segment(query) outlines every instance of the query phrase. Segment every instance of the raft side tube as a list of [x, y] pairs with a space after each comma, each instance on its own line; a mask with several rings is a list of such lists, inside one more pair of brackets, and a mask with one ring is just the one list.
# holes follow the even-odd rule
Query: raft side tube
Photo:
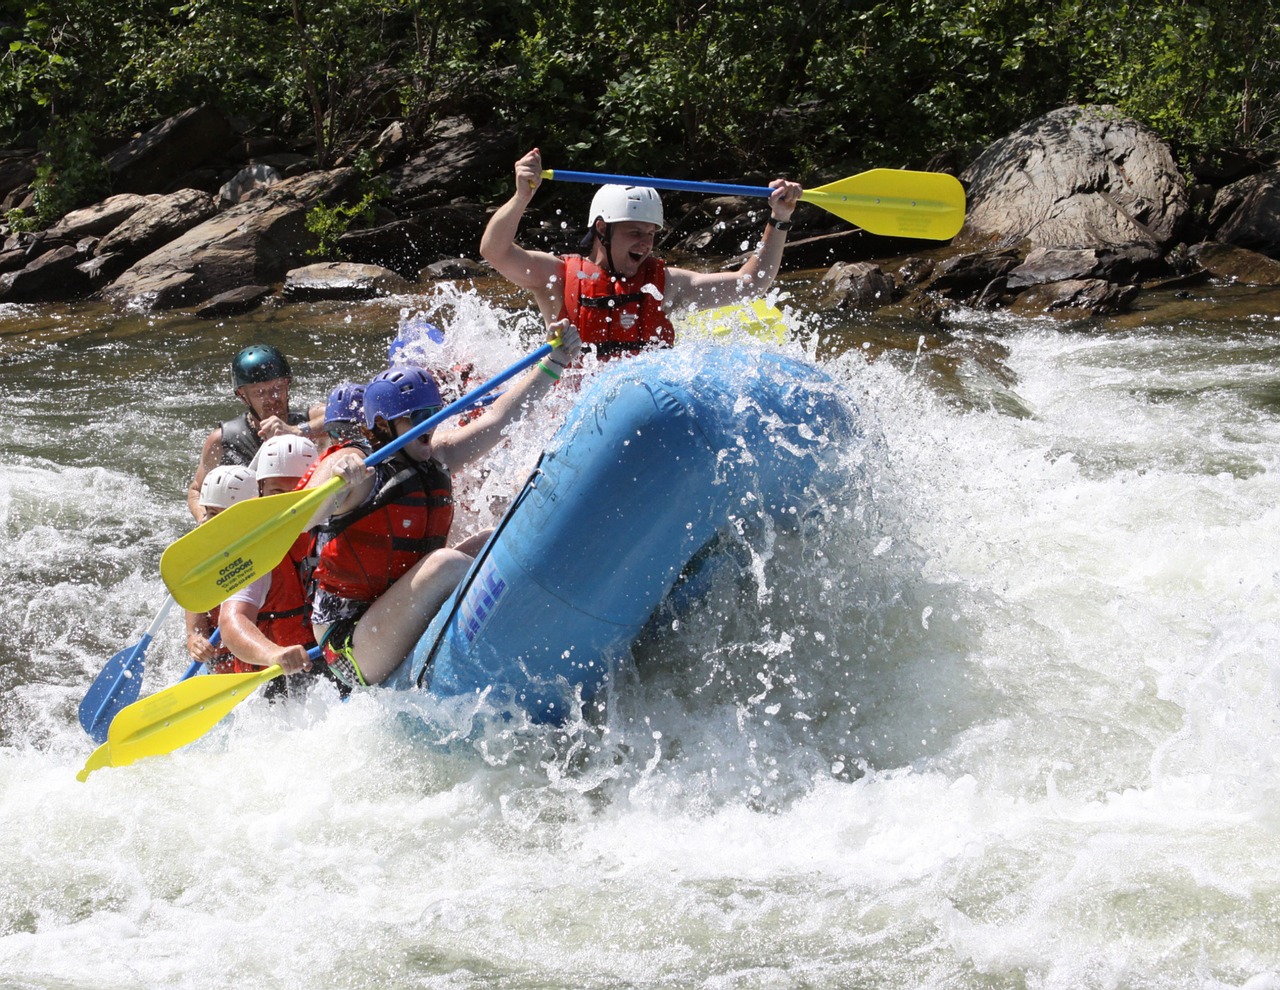
[[712, 348], [701, 354], [693, 368], [674, 366], [673, 352], [637, 359], [603, 371], [587, 389], [459, 589], [437, 615], [411, 655], [392, 676], [388, 687], [421, 687], [444, 697], [488, 691], [493, 704], [523, 711], [536, 721], [559, 721], [597, 694], [608, 681], [610, 663], [630, 647], [691, 559], [736, 517], [748, 525], [759, 514], [791, 519], [824, 490], [828, 496], [843, 483], [829, 468], [841, 439], [856, 436], [855, 414], [831, 392], [826, 376], [813, 367], [778, 356]]

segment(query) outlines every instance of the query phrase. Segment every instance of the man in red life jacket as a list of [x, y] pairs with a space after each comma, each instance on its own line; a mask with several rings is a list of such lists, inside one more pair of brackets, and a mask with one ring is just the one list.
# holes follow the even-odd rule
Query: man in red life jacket
[[[230, 597], [220, 608], [219, 626], [225, 644], [235, 656], [235, 672], [246, 672], [278, 664], [289, 676], [311, 669], [307, 652], [315, 643], [311, 630], [302, 572], [310, 543], [310, 534], [303, 532], [280, 563], [269, 573]], [[295, 490], [317, 457], [315, 445], [307, 438], [284, 434], [269, 438], [262, 445], [253, 462], [260, 494], [264, 497]]]
[[545, 322], [568, 318], [580, 331], [583, 343], [593, 345], [600, 359], [637, 352], [647, 346], [670, 346], [675, 339], [669, 316], [677, 311], [708, 309], [763, 295], [777, 275], [790, 219], [802, 192], [801, 185], [780, 178], [771, 182], [770, 214], [759, 249], [734, 272], [701, 273], [669, 266], [652, 254], [655, 237], [664, 224], [661, 200], [654, 189], [637, 186], [602, 186], [594, 196], [588, 219], [587, 256], [562, 256], [525, 249], [514, 243], [521, 217], [542, 180], [542, 160], [536, 147], [515, 164], [515, 195], [492, 215], [481, 240], [480, 253], [500, 274], [533, 294]]

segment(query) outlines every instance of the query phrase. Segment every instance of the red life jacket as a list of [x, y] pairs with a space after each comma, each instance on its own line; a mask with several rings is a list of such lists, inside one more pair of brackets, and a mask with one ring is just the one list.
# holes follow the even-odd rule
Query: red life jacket
[[373, 602], [422, 557], [445, 546], [453, 516], [452, 480], [448, 472], [436, 461], [408, 463], [396, 459], [376, 465], [374, 495], [352, 511], [333, 518], [317, 530], [314, 555], [318, 559], [314, 579], [323, 590], [354, 601]]
[[312, 632], [302, 570], [307, 564], [312, 538], [310, 533], [303, 533], [297, 538], [284, 559], [271, 571], [271, 583], [265, 600], [258, 614], [257, 627], [272, 642], [282, 646], [300, 645], [309, 648], [316, 645]]
[[660, 305], [665, 289], [665, 262], [652, 256], [646, 258], [635, 275], [629, 278], [613, 275], [592, 261], [577, 255], [565, 257], [564, 300], [559, 318], [569, 318], [579, 330], [583, 342], [594, 346], [597, 354], [603, 361], [619, 354], [634, 354], [647, 345], [673, 346], [675, 337], [674, 328]]
[[333, 443], [320, 452], [317, 458], [313, 460], [300, 480], [295, 490], [301, 490], [307, 487], [313, 475], [321, 463], [334, 455], [340, 450], [355, 447], [363, 454], [367, 455], [370, 451], [370, 446], [366, 441], [359, 439], [350, 439]]

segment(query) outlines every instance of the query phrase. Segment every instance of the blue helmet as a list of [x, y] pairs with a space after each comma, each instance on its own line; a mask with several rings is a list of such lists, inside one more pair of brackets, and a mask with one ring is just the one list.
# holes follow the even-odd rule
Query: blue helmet
[[441, 408], [444, 404], [438, 386], [429, 372], [418, 367], [395, 367], [378, 374], [366, 387], [364, 397], [364, 417], [366, 425], [372, 430], [379, 416], [389, 422], [395, 418], [408, 415], [416, 410]]
[[424, 336], [433, 343], [440, 344], [444, 342], [444, 333], [439, 327], [419, 316], [402, 325], [395, 338], [391, 341], [388, 351], [388, 364], [393, 367], [402, 362], [406, 348]]
[[324, 423], [326, 427], [331, 423], [362, 422], [365, 391], [365, 385], [348, 381], [344, 381], [331, 391], [326, 402]]

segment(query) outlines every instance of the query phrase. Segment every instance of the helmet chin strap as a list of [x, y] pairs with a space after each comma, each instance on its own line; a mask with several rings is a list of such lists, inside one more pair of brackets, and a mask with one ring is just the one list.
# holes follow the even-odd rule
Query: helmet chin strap
[[593, 225], [592, 230], [594, 235], [601, 244], [604, 251], [607, 271], [612, 275], [616, 275], [616, 267], [614, 263], [611, 249], [612, 231], [612, 224], [606, 223], [605, 232], [602, 236], [598, 229]]
[[248, 399], [241, 393], [239, 386], [235, 391], [236, 396], [246, 407], [252, 425], [256, 424], [260, 425], [262, 421], [261, 417]]

